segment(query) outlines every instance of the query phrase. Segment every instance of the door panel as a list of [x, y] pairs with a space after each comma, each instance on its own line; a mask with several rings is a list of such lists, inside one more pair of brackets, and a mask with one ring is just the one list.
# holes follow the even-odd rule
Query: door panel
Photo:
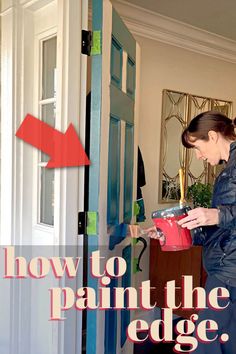
[[120, 181], [119, 183], [120, 175], [120, 120], [115, 118], [111, 116], [110, 121], [109, 135], [108, 168], [108, 195], [107, 204], [110, 206], [107, 209], [107, 223], [110, 225], [117, 225], [119, 222], [119, 211], [120, 189]]
[[123, 53], [122, 48], [117, 40], [113, 37], [112, 38], [111, 57], [111, 77], [112, 83], [116, 85], [119, 88], [121, 88], [122, 82], [122, 61]]
[[132, 218], [132, 211], [133, 191], [133, 159], [129, 157], [131, 157], [133, 152], [134, 138], [134, 129], [133, 125], [126, 123], [125, 132], [125, 149], [124, 170], [124, 221], [125, 223], [129, 223]]
[[135, 64], [133, 60], [128, 56], [127, 65], [127, 94], [132, 98], [134, 98], [135, 92]]
[[[130, 286], [132, 273], [131, 274], [132, 269], [131, 266], [132, 268], [131, 262], [132, 250], [130, 244], [123, 249], [122, 253], [122, 257], [126, 260], [127, 266], [127, 270], [123, 277], [122, 278], [122, 287], [125, 288]], [[122, 310], [121, 311], [121, 333], [120, 344], [121, 348], [123, 347], [126, 341], [126, 331], [128, 326], [130, 322], [130, 311], [126, 309]], [[129, 305], [128, 304], [126, 296], [125, 299], [125, 306]]]
[[134, 101], [125, 93], [117, 88], [115, 85], [111, 84], [110, 91], [110, 106], [111, 114], [131, 124], [133, 123], [134, 117]]
[[[105, 318], [105, 328], [104, 349], [104, 354], [111, 354], [116, 353], [117, 341], [117, 311], [111, 309], [106, 311]], [[119, 286], [118, 281], [118, 279], [114, 278], [111, 282], [109, 286], [111, 294], [111, 299], [114, 299], [114, 293], [113, 289]], [[109, 335], [106, 334], [110, 333], [109, 334]]]
[[[138, 109], [135, 104], [136, 94], [136, 56], [137, 46], [133, 37], [108, 0], [95, 0], [93, 4], [93, 31], [101, 31], [101, 53], [92, 57], [91, 115], [90, 146], [90, 158], [91, 162], [89, 188], [89, 211], [98, 211], [98, 231], [96, 235], [88, 235], [88, 253], [97, 248], [102, 249], [107, 259], [113, 255], [126, 257], [127, 265], [127, 274], [118, 281], [113, 279], [110, 285], [111, 293], [114, 286], [122, 286], [121, 283], [131, 287], [132, 281], [131, 273], [132, 267], [132, 255], [133, 251], [128, 238], [125, 246], [117, 246], [126, 236], [127, 230], [126, 223], [130, 223], [132, 219], [132, 208], [136, 191], [137, 133], [136, 126]], [[131, 315], [125, 311], [121, 313], [111, 310], [107, 311], [87, 311], [87, 354], [102, 353], [112, 354], [119, 353], [121, 349], [125, 352], [127, 343], [126, 338], [126, 328]], [[93, 279], [88, 273], [88, 286], [98, 287], [99, 280]], [[128, 252], [124, 251], [124, 247], [128, 245]]]

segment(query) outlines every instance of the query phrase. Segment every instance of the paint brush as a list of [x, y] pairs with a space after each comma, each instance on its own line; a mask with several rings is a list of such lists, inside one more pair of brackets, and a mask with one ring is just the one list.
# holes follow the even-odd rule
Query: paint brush
[[183, 170], [181, 167], [179, 170], [179, 174], [180, 190], [180, 198], [179, 203], [180, 207], [183, 207], [185, 203], [184, 192], [184, 175]]

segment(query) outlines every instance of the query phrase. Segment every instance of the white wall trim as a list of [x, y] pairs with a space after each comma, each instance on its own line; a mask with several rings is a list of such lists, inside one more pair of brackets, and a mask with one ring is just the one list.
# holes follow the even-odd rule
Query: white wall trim
[[208, 32], [184, 23], [134, 5], [122, 0], [114, 0], [113, 2], [114, 6], [119, 14], [123, 19], [129, 29], [133, 34], [172, 45], [195, 52], [233, 63], [236, 63], [236, 41]]
[[[32, 12], [36, 11], [49, 4], [53, 1], [51, 0], [17, 0], [19, 5], [20, 6], [25, 9], [31, 10]], [[3, 1], [1, 5], [0, 3], [0, 16], [4, 16], [4, 15], [8, 14], [8, 12], [17, 7], [17, 2], [15, 1], [7, 1], [1, 0]]]
[[0, 13], [0, 17], [1, 17], [5, 16], [9, 14], [13, 11], [14, 7], [12, 6], [6, 9]]
[[52, 0], [20, 0], [20, 2], [23, 8], [26, 8], [34, 12], [44, 7], [52, 2]]

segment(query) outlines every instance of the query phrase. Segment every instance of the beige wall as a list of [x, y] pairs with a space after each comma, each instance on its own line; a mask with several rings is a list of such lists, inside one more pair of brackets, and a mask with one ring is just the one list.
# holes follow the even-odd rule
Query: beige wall
[[236, 112], [236, 65], [169, 45], [164, 44], [159, 42], [140, 37], [135, 37], [141, 46], [141, 92], [139, 134], [139, 145], [141, 149], [145, 165], [146, 179], [146, 185], [143, 189], [147, 217], [146, 226], [151, 225], [151, 212], [159, 208], [165, 208], [166, 204], [158, 206], [159, 163], [160, 139], [161, 115], [162, 89], [170, 89], [200, 95], [228, 100], [233, 100], [234, 112]]

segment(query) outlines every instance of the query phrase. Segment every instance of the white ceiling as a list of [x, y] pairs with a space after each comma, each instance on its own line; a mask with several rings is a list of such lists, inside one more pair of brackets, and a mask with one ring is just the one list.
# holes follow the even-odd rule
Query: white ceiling
[[236, 0], [127, 0], [125, 1], [133, 4], [158, 13], [162, 15], [167, 16], [205, 30], [231, 39], [236, 41]]

